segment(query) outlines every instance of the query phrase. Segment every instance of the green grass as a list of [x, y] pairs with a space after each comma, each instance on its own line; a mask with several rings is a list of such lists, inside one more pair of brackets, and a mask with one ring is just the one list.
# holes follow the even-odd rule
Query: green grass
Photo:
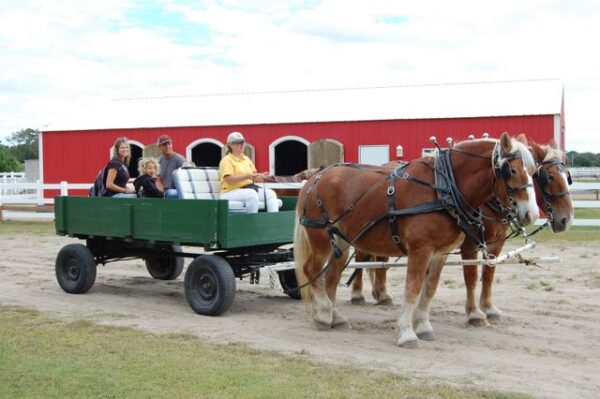
[[[388, 373], [314, 363], [301, 354], [286, 356], [252, 350], [240, 345], [209, 345], [188, 334], [157, 335], [126, 328], [103, 326], [84, 321], [68, 323], [49, 318], [34, 311], [0, 305], [0, 397], [23, 398], [105, 397], [110, 398], [140, 397], [215, 398], [402, 398], [523, 398], [527, 396], [515, 394], [484, 392], [441, 385], [427, 386], [417, 384], [404, 377]], [[403, 349], [391, 347], [401, 357]]]
[[[600, 241], [600, 227], [588, 226], [573, 226], [568, 232], [553, 233], [549, 227], [546, 228], [533, 236], [533, 240], [538, 243], [547, 242], [556, 242], [560, 241], [573, 242], [583, 242]], [[536, 227], [529, 226], [526, 230], [531, 233]]]
[[600, 208], [575, 208], [575, 218], [584, 219], [600, 219]]
[[43, 235], [55, 235], [55, 227], [53, 221], [16, 221], [6, 220], [1, 222], [0, 223], [0, 235], [20, 234]]

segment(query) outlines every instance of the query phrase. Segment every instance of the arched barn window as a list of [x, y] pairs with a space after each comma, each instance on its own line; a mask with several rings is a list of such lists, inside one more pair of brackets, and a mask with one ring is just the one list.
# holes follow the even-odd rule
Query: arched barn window
[[197, 140], [189, 144], [186, 148], [186, 159], [191, 160], [196, 166], [211, 167], [218, 167], [220, 161], [222, 157], [222, 152], [223, 144], [217, 140], [204, 138]]
[[131, 159], [128, 168], [129, 173], [131, 178], [139, 177], [139, 173], [138, 166], [139, 162], [142, 157], [143, 150], [143, 146], [136, 143], [130, 140], [129, 142], [131, 149]]
[[288, 136], [277, 140], [270, 145], [271, 173], [280, 176], [284, 176], [293, 175], [307, 169], [307, 154], [308, 142], [300, 137]]

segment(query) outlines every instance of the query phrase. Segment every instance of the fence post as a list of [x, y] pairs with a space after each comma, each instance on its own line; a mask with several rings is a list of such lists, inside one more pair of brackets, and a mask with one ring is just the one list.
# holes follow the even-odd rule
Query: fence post
[[61, 196], [68, 196], [68, 191], [67, 182], [65, 181], [61, 181], [60, 184]]
[[43, 206], [44, 204], [44, 194], [43, 185], [40, 180], [37, 180], [36, 183], [37, 206]]

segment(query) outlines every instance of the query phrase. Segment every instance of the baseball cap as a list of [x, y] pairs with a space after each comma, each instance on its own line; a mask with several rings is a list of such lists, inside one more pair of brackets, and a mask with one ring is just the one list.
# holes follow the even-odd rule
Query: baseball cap
[[173, 143], [172, 142], [172, 140], [170, 136], [166, 135], [161, 135], [158, 139], [158, 144], [159, 146], [169, 142]]
[[239, 132], [233, 132], [228, 135], [227, 142], [229, 144], [236, 142], [245, 141], [244, 136]]

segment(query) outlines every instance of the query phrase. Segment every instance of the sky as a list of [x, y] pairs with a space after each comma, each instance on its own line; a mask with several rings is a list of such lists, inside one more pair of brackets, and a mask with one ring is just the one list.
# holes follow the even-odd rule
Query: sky
[[231, 93], [534, 79], [559, 79], [564, 83], [567, 150], [600, 152], [600, 57], [595, 53], [600, 35], [600, 2], [596, 0], [551, 1], [531, 0], [478, 1], [330, 0], [214, 0], [210, 1], [104, 0], [0, 0], [0, 140], [19, 130], [27, 128], [41, 129], [55, 121], [58, 115], [67, 115], [99, 100], [192, 95], [212, 93]]

